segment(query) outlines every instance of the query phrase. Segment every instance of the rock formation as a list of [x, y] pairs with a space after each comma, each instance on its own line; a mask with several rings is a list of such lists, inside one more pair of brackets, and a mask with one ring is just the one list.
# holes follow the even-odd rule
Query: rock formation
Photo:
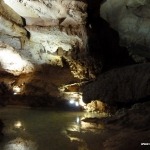
[[118, 31], [120, 38], [120, 44], [125, 46], [127, 47], [129, 52], [137, 62], [143, 62], [150, 58], [149, 53], [150, 49], [149, 44], [150, 38], [149, 34], [150, 30], [149, 29], [150, 19], [149, 15], [150, 7], [150, 2], [147, 0], [117, 0], [111, 1], [113, 0], [106, 0], [101, 6], [100, 11], [101, 17], [103, 17], [106, 21], [110, 23], [111, 27], [117, 31]]
[[[5, 0], [0, 2], [3, 9], [1, 12], [1, 35], [0, 37], [2, 42], [0, 46], [4, 49], [3, 42], [11, 48], [13, 53], [8, 55], [13, 57], [14, 53], [18, 53], [18, 59], [22, 60], [27, 61], [26, 64], [19, 62], [20, 66], [14, 66], [13, 70], [8, 67], [1, 67], [14, 75], [18, 75], [24, 72], [24, 73], [33, 72], [33, 69], [42, 64], [46, 64], [57, 65], [63, 68], [62, 56], [69, 62], [75, 63], [77, 59], [79, 60], [81, 56], [86, 58], [87, 52], [87, 38], [85, 24], [87, 15], [86, 11], [87, 4], [81, 1], [68, 1], [66, 0], [62, 1], [58, 0], [54, 1], [31, 1], [27, 0], [21, 1], [9, 1]], [[13, 64], [18, 63], [10, 60], [7, 64]], [[2, 66], [6, 66], [3, 59], [4, 58], [2, 54]], [[81, 78], [85, 78], [85, 74], [84, 71]], [[73, 73], [78, 72], [75, 69]], [[21, 71], [26, 68], [23, 72]], [[13, 17], [11, 18], [11, 13]], [[10, 9], [11, 11], [7, 10]]]
[[83, 96], [85, 100], [89, 101], [92, 99], [96, 100], [98, 99], [111, 104], [118, 102], [119, 103], [133, 103], [141, 101], [142, 102], [145, 98], [150, 96], [150, 73], [149, 69], [150, 65], [149, 63], [145, 64], [141, 64], [128, 66], [122, 68], [114, 69], [104, 73], [97, 78], [96, 80], [89, 84], [85, 86], [83, 92]]
[[[67, 0], [52, 0], [44, 1], [38, 0], [34, 1], [28, 0], [19, 1], [11, 0], [1, 0], [0, 3], [1, 10], [0, 11], [0, 23], [1, 21], [0, 30], [0, 70], [8, 77], [1, 75], [2, 79], [8, 90], [13, 91], [10, 93], [29, 95], [43, 95], [47, 94], [55, 97], [59, 97], [59, 93], [58, 88], [62, 85], [77, 82], [80, 80], [91, 79], [95, 78], [95, 76], [101, 69], [101, 63], [94, 64], [96, 61], [89, 55], [88, 48], [88, 40], [86, 24], [87, 14], [86, 10], [88, 5], [85, 1]], [[18, 92], [14, 90], [17, 86]]]
[[[149, 46], [150, 39], [149, 30], [150, 22], [150, 4], [149, 0], [51, 0], [0, 0], [0, 106], [11, 105], [25, 105], [35, 107], [61, 105], [69, 101], [78, 107], [80, 105], [91, 112], [96, 111], [102, 113], [111, 111], [107, 109], [115, 108], [115, 110], [121, 107], [125, 107], [112, 116], [104, 119], [90, 118], [94, 124], [94, 130], [90, 126], [90, 130], [102, 134], [97, 138], [103, 139], [99, 142], [99, 146], [93, 149], [106, 149], [138, 149], [141, 142], [148, 142], [150, 129], [149, 124], [150, 117], [149, 110], [150, 86], [150, 44]], [[103, 130], [103, 125], [109, 130], [101, 133], [100, 129]], [[87, 149], [86, 137], [82, 145]], [[4, 126], [0, 121], [0, 132]], [[68, 136], [72, 141], [78, 138]], [[91, 134], [95, 141], [95, 135]], [[134, 144], [128, 144], [131, 140]], [[87, 136], [84, 134], [83, 139]], [[98, 126], [98, 131], [95, 130]]]
[[[22, 0], [0, 0], [0, 9], [0, 55], [1, 87], [0, 92], [2, 97], [13, 104], [16, 104], [13, 97], [24, 97], [29, 96], [34, 97], [43, 96], [47, 98], [63, 98], [68, 100], [72, 98], [82, 101], [82, 91], [85, 102], [90, 102], [93, 100], [100, 100], [106, 103], [135, 102], [140, 101], [144, 98], [149, 96], [149, 44], [148, 46], [149, 38], [149, 19], [148, 15], [149, 7], [149, 2], [146, 0], [130, 0], [126, 1], [110, 0], [106, 1], [98, 0], [94, 1], [86, 0]], [[1, 102], [4, 106], [7, 102]], [[143, 63], [138, 65], [134, 63]]]

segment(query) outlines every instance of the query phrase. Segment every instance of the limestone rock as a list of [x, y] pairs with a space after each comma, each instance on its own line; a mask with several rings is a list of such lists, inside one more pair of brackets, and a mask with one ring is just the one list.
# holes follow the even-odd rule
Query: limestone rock
[[0, 34], [0, 41], [7, 44], [8, 45], [9, 45], [14, 48], [18, 50], [21, 49], [22, 49], [22, 45], [23, 47], [22, 43], [23, 45], [22, 40], [22, 39], [18, 37], [14, 37], [9, 35], [4, 34]]
[[141, 64], [137, 65], [129, 66], [122, 68], [114, 69], [110, 71], [106, 72], [98, 77], [94, 82], [90, 83], [84, 87], [83, 94], [84, 101], [97, 100], [99, 99], [104, 102], [112, 104], [117, 103], [134, 103], [138, 101], [143, 100], [142, 98], [146, 98], [146, 96], [149, 96], [150, 90], [150, 69], [149, 71], [150, 64], [148, 63], [146, 64]]
[[0, 15], [0, 23], [1, 21], [0, 28], [0, 32], [13, 36], [20, 37], [28, 35], [27, 34], [26, 30], [23, 28], [17, 25], [17, 24], [10, 21], [5, 18], [4, 16]]
[[[30, 33], [31, 35], [30, 40], [37, 43], [41, 43], [43, 46], [46, 52], [55, 53], [60, 46], [64, 51], [68, 51], [72, 49], [72, 48], [80, 45], [81, 49], [84, 46], [83, 43], [82, 39], [76, 35], [75, 34], [75, 33], [79, 33], [82, 29], [84, 29], [83, 27], [79, 27], [79, 31], [78, 32], [78, 29], [71, 28], [73, 29], [68, 28], [68, 29], [63, 28], [61, 32], [61, 28], [59, 26], [43, 28], [42, 27], [28, 26], [26, 28]], [[79, 45], [76, 44], [79, 43]]]
[[5, 1], [1, 0], [0, 2], [0, 6], [1, 10], [0, 8], [0, 14], [9, 20], [19, 25], [23, 26], [24, 24], [22, 18], [19, 16], [21, 15], [19, 15], [6, 4], [5, 5]]
[[91, 103], [88, 103], [85, 108], [88, 112], [97, 112], [102, 113], [107, 111], [107, 104], [104, 103], [100, 101], [96, 100], [95, 101], [91, 101]]
[[[15, 52], [23, 58], [27, 62], [29, 62], [29, 66], [31, 65], [38, 68], [40, 65], [45, 64], [61, 66], [61, 68], [64, 64], [62, 58], [64, 58], [67, 60], [71, 70], [75, 77], [83, 79], [87, 78], [91, 78], [95, 77], [94, 72], [88, 68], [88, 62], [86, 65], [82, 65], [79, 63], [83, 58], [88, 60], [87, 55], [88, 54], [87, 47], [87, 43], [88, 39], [85, 24], [86, 26], [87, 11], [86, 13], [87, 4], [85, 1], [71, 0], [50, 0], [46, 1], [42, 0], [21, 0], [23, 1], [15, 0], [2, 0], [0, 4], [1, 4], [2, 8], [0, 18], [1, 25], [0, 26], [0, 41], [13, 48]], [[19, 68], [17, 74], [23, 73]], [[72, 63], [77, 69], [73, 69], [71, 66]], [[81, 71], [78, 71], [78, 67], [80, 68]], [[86, 70], [89, 70], [87, 75]], [[26, 73], [29, 71], [25, 71]]]
[[5, 0], [6, 4], [8, 5], [21, 16], [25, 18], [26, 20], [26, 24], [29, 25], [38, 25], [43, 26], [56, 25], [61, 24], [65, 26], [71, 24], [69, 25], [74, 25], [81, 24], [85, 23], [86, 14], [85, 10], [87, 6], [86, 5], [85, 3], [81, 1], [71, 0], [46, 0], [48, 1], [40, 0], [33, 1], [27, 0], [17, 1], [13, 0], [9, 1], [10, 0]]
[[22, 57], [17, 51], [8, 45], [4, 44], [5, 43], [0, 42], [0, 57], [1, 67], [0, 69], [6, 71], [15, 75], [18, 75], [22, 73], [28, 73], [32, 71], [33, 71], [33, 65]]
[[149, 28], [150, 22], [150, 17], [149, 13], [150, 9], [150, 2], [147, 0], [107, 0], [102, 4], [100, 9], [100, 13], [103, 18], [110, 23], [111, 27], [118, 31], [121, 39], [120, 45], [121, 44], [127, 47], [131, 53], [137, 55], [142, 56], [146, 58], [150, 58], [148, 53], [150, 52], [149, 48], [150, 48], [149, 44], [150, 40], [149, 32], [150, 32]]

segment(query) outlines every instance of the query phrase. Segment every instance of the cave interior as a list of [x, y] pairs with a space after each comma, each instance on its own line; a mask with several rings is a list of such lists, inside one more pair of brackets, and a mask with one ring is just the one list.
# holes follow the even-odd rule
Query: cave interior
[[[35, 108], [40, 108], [52, 110], [83, 111], [99, 114], [107, 113], [106, 117], [100, 118], [86, 118], [82, 121], [98, 124], [102, 123], [111, 130], [118, 130], [117, 136], [112, 136], [113, 132], [111, 134], [112, 138], [105, 141], [102, 149], [109, 150], [114, 146], [112, 150], [142, 149], [141, 143], [146, 142], [150, 145], [150, 119], [150, 47], [150, 2], [147, 0], [16, 0], [1, 0], [0, 3], [0, 103], [1, 109], [11, 106]], [[0, 123], [0, 129], [2, 133], [4, 126], [3, 119]], [[96, 150], [100, 148], [91, 149], [84, 146], [84, 150]], [[120, 138], [121, 146], [116, 142]]]

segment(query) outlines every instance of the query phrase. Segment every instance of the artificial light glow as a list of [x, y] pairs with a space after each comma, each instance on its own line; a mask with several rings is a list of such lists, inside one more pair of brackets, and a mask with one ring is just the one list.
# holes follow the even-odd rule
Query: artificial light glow
[[74, 104], [75, 106], [79, 106], [79, 102], [72, 99], [72, 100], [69, 101], [70, 104]]
[[81, 123], [80, 122], [80, 118], [78, 116], [76, 119], [77, 124]]
[[20, 121], [16, 121], [18, 122], [15, 122], [14, 127], [17, 128], [21, 128], [22, 127], [22, 123]]
[[[84, 108], [85, 108], [86, 105], [83, 101], [82, 94], [81, 93], [77, 93], [71, 92], [73, 93], [69, 92], [68, 93], [67, 97], [69, 98], [70, 97], [71, 98], [69, 102], [70, 104], [74, 104], [76, 106], [80, 106]], [[71, 93], [71, 94], [70, 95], [70, 93]]]
[[13, 87], [14, 95], [16, 92], [16, 94], [21, 92], [21, 88], [19, 86], [15, 86]]
[[69, 102], [70, 104], [74, 104], [76, 102], [74, 100], [70, 100]]
[[78, 106], [79, 106], [79, 102], [75, 102], [75, 105]]
[[19, 86], [15, 86], [13, 87], [13, 91], [14, 93], [12, 94], [16, 95], [20, 93], [21, 92], [21, 88]]

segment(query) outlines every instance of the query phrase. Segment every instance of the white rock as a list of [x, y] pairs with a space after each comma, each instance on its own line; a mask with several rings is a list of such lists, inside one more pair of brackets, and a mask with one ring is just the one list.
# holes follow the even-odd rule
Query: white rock
[[16, 24], [23, 25], [23, 21], [21, 17], [12, 9], [11, 10], [11, 6], [10, 8], [7, 4], [4, 4], [6, 3], [2, 0], [0, 2], [0, 15], [1, 13], [4, 17], [5, 15], [5, 19], [6, 18], [16, 23]]
[[0, 59], [1, 69], [6, 71], [15, 75], [19, 75], [23, 73], [28, 73], [33, 71], [33, 65], [28, 61], [24, 58], [20, 56], [18, 52], [16, 50], [9, 46], [1, 42], [0, 43]]
[[[76, 35], [74, 35], [70, 33], [72, 35], [68, 35], [66, 32], [62, 32], [58, 26], [54, 27], [45, 28], [32, 26], [27, 26], [26, 29], [30, 32], [31, 36], [30, 40], [34, 42], [41, 43], [45, 49], [46, 52], [55, 53], [57, 51], [58, 47], [61, 47], [64, 51], [68, 51], [72, 49], [73, 48], [71, 47], [76, 45], [76, 43], [80, 43], [80, 45], [84, 45], [83, 44], [80, 38]], [[70, 31], [71, 33], [71, 30]]]
[[8, 36], [10, 35], [0, 34], [0, 41], [1, 41], [11, 46], [16, 49], [21, 49], [22, 47], [22, 43], [20, 39], [21, 38], [16, 37]]
[[78, 24], [83, 24], [83, 22], [85, 23], [86, 16], [86, 12], [84, 11], [84, 13], [78, 10], [84, 10], [85, 10], [87, 6], [85, 3], [73, 0], [37, 0], [33, 1], [27, 0], [18, 1], [14, 0], [4, 0], [4, 2], [12, 8], [18, 14], [26, 19], [26, 24], [29, 25], [40, 25], [45, 26], [54, 25], [58, 25], [59, 23], [58, 19], [63, 19], [69, 16], [74, 20], [74, 21], [76, 25], [76, 21], [78, 21]]
[[[2, 45], [6, 45], [5, 50], [2, 48], [0, 52], [0, 62], [4, 70], [14, 74], [14, 75], [18, 75], [22, 73], [27, 73], [33, 71], [33, 67], [38, 67], [43, 64], [48, 64], [52, 65], [63, 66], [62, 58], [65, 54], [66, 60], [72, 61], [78, 54], [78, 58], [81, 58], [86, 55], [87, 51], [86, 50], [88, 40], [85, 27], [87, 14], [86, 11], [87, 5], [85, 2], [81, 2], [77, 0], [1, 0], [0, 6], [3, 6], [4, 13], [1, 9], [0, 14], [0, 38]], [[21, 18], [22, 16], [25, 20], [24, 26], [22, 20], [19, 23], [19, 19], [23, 19]], [[8, 57], [14, 58], [16, 60], [9, 59]], [[13, 12], [12, 15], [12, 20], [11, 17], [11, 12]], [[81, 72], [82, 68], [78, 70]], [[8, 12], [5, 15], [4, 12]], [[7, 57], [8, 61], [5, 60]], [[9, 9], [11, 10], [9, 14]]]
[[5, 18], [1, 15], [0, 16], [0, 32], [2, 32], [2, 33], [17, 37], [27, 36], [26, 35], [27, 33], [25, 29], [10, 21]]

